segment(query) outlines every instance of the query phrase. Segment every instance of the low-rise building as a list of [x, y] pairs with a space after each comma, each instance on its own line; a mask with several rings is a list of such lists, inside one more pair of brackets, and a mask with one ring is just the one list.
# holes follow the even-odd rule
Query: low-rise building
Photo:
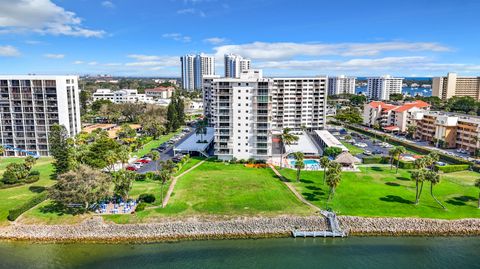
[[480, 117], [476, 117], [468, 115], [463, 115], [452, 113], [433, 111], [419, 111], [415, 113], [416, 115], [416, 127], [415, 137], [424, 141], [428, 141], [439, 147], [448, 148], [461, 148], [473, 154], [480, 149]]
[[147, 97], [151, 97], [155, 99], [159, 98], [160, 99], [166, 99], [171, 98], [173, 94], [175, 91], [175, 87], [170, 86], [164, 87], [165, 86], [161, 86], [151, 89], [145, 89], [145, 94]]
[[114, 103], [138, 103], [136, 102], [145, 103], [153, 103], [153, 97], [147, 97], [146, 94], [139, 94], [137, 89], [125, 89], [114, 91], [107, 89], [99, 89], [92, 95], [93, 101], [102, 100], [108, 100]]
[[414, 118], [415, 112], [429, 110], [431, 105], [421, 100], [415, 100], [417, 101], [401, 104], [403, 105], [398, 105], [390, 104], [379, 101], [374, 101], [364, 105], [363, 118], [363, 124], [371, 127], [378, 123], [380, 127], [387, 131], [393, 131], [406, 132], [408, 126], [414, 124]]

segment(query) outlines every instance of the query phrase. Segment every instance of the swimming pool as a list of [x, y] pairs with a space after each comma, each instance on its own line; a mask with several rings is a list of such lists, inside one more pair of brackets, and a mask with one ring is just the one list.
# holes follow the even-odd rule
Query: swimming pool
[[[318, 167], [320, 164], [318, 160], [308, 159], [307, 159], [303, 161], [305, 165], [306, 168]], [[290, 163], [292, 167], [294, 167], [296, 163], [296, 161], [295, 160], [291, 160]]]

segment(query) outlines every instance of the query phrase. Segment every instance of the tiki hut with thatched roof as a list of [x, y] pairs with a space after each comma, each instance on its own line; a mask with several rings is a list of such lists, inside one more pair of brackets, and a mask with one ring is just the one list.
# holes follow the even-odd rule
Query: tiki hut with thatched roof
[[342, 152], [336, 157], [335, 162], [340, 163], [344, 169], [345, 168], [356, 170], [356, 164], [361, 163], [361, 160], [355, 157], [351, 154], [348, 152]]

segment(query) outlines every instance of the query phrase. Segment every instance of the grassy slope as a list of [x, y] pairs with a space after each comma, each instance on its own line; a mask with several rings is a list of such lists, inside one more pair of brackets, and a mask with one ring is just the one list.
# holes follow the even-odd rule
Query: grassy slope
[[[411, 181], [409, 171], [400, 169], [398, 175], [387, 166], [380, 167], [363, 167], [360, 173], [344, 172], [341, 181], [334, 198], [329, 206], [338, 213], [344, 215], [371, 216], [423, 217], [431, 218], [454, 219], [471, 217], [480, 218], [480, 212], [477, 208], [478, 188], [473, 187], [473, 180], [480, 177], [479, 173], [465, 171], [441, 175], [441, 182], [434, 189], [434, 194], [449, 210], [442, 210], [430, 195], [430, 183], [425, 183], [419, 206], [414, 206], [415, 194], [415, 183]], [[303, 194], [305, 198], [317, 205], [325, 209], [328, 192], [328, 187], [323, 184], [323, 172], [302, 171], [301, 182], [293, 184]], [[294, 180], [295, 174], [294, 170], [284, 169], [280, 172], [288, 178]]]
[[[0, 190], [0, 225], [4, 225], [8, 222], [6, 218], [9, 210], [23, 203], [37, 194], [39, 187], [43, 187], [53, 185], [54, 181], [50, 179], [50, 176], [53, 172], [53, 168], [51, 164], [52, 160], [51, 158], [43, 157], [39, 159], [35, 165], [32, 170], [38, 170], [40, 173], [40, 180], [34, 183], [22, 186]], [[8, 163], [17, 162], [23, 162], [23, 158], [0, 158], [0, 175], [4, 173], [5, 168]]]
[[310, 209], [304, 205], [278, 180], [270, 169], [262, 169], [246, 168], [242, 165], [227, 165], [222, 163], [206, 162], [178, 180], [175, 190], [166, 208], [151, 208], [139, 213], [135, 216], [109, 216], [105, 218], [120, 223], [143, 221], [152, 221], [158, 218], [196, 216], [200, 215], [221, 217], [226, 216], [239, 216], [291, 214], [300, 215], [312, 213]]

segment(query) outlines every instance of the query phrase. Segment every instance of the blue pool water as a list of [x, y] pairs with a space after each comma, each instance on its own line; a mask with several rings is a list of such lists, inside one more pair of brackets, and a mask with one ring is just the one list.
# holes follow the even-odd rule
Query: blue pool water
[[[307, 166], [314, 166], [319, 165], [319, 162], [316, 160], [315, 160], [308, 159], [303, 161], [306, 167]], [[294, 160], [290, 161], [290, 163], [292, 166], [295, 166], [296, 162], [297, 161]]]

